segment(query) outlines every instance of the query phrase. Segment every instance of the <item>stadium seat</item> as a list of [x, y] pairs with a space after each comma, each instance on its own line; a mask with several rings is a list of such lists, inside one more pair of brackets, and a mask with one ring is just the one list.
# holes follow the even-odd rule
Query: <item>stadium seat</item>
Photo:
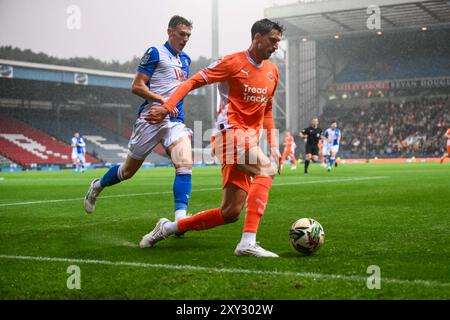
[[[71, 157], [72, 150], [70, 146], [43, 132], [32, 127], [25, 123], [14, 118], [2, 115], [0, 119], [0, 154], [23, 166], [29, 166], [33, 164], [69, 164], [72, 162]], [[99, 160], [87, 154], [86, 159], [87, 163], [99, 163]]]

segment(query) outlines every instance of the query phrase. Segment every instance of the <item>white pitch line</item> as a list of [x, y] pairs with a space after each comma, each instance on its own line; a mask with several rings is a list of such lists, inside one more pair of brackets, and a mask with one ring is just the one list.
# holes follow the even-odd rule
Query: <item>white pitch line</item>
[[[158, 264], [153, 264], [138, 262], [112, 261], [102, 260], [80, 259], [33, 256], [25, 256], [5, 255], [1, 254], [0, 258], [5, 259], [35, 261], [58, 262], [86, 264], [105, 265], [148, 268], [178, 270], [182, 270], [201, 271], [213, 273], [234, 273], [249, 274], [269, 276], [285, 276], [300, 277], [316, 279], [334, 279], [361, 282], [366, 284], [367, 277], [352, 275], [326, 274], [310, 272], [300, 272], [268, 270], [262, 270], [231, 268], [221, 268], [207, 267], [188, 265]], [[450, 286], [450, 283], [446, 283], [430, 280], [411, 280], [388, 278], [381, 278], [381, 281], [385, 283], [392, 283], [406, 285], [419, 285], [445, 287]]]
[[[386, 179], [390, 177], [386, 176], [377, 176], [375, 177], [363, 177], [355, 178], [333, 179], [328, 179], [311, 181], [293, 182], [281, 183], [277, 184], [273, 184], [273, 186], [300, 185], [307, 184], [316, 184], [332, 182], [345, 182], [362, 181], [369, 180]], [[48, 200], [32, 201], [22, 202], [8, 203], [0, 204], [0, 207], [27, 205], [49, 203], [69, 202], [74, 201], [80, 201], [85, 199], [83, 198], [69, 198], [67, 199], [58, 199]], [[111, 198], [130, 197], [142, 196], [155, 195], [172, 194], [172, 191], [163, 191], [161, 192], [135, 193], [129, 194], [123, 194], [104, 196], [99, 197], [99, 199]], [[201, 192], [222, 190], [222, 188], [204, 188], [202, 189], [197, 189], [191, 191], [193, 192]]]

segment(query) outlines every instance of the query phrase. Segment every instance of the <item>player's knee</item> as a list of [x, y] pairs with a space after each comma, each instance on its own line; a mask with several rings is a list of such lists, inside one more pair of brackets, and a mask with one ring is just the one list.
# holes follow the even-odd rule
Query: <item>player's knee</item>
[[190, 168], [192, 171], [192, 159], [188, 158], [183, 158], [176, 161], [173, 161], [174, 165], [176, 169], [183, 168]]
[[131, 170], [131, 169], [121, 167], [120, 170], [120, 176], [121, 180], [125, 180], [129, 179], [134, 176], [134, 175], [136, 172], [135, 170]]

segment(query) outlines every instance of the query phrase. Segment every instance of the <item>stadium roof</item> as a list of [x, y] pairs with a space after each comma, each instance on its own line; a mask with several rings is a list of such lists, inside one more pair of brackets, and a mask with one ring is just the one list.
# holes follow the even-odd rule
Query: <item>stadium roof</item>
[[450, 1], [435, 0], [427, 1], [401, 0], [329, 0], [307, 1], [303, 0], [295, 3], [265, 9], [265, 17], [278, 20], [287, 27], [285, 34], [286, 38], [303, 37], [320, 37], [338, 34], [355, 34], [375, 32], [367, 28], [367, 19], [371, 16], [367, 12], [368, 7], [375, 4], [381, 8], [381, 31], [413, 29], [419, 29], [424, 26], [430, 29], [435, 28], [450, 28]]
[[132, 74], [124, 73], [90, 69], [53, 65], [0, 59], [0, 78], [7, 78], [31, 80], [56, 82], [80, 85], [98, 86], [129, 89], [134, 75]]

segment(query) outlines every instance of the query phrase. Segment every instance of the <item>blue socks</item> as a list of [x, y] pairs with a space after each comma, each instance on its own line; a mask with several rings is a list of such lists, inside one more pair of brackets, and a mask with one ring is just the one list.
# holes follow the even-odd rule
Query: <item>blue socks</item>
[[332, 168], [336, 158], [334, 157], [330, 157], [329, 162], [329, 167]]
[[105, 187], [114, 185], [122, 181], [120, 171], [120, 165], [115, 165], [110, 168], [104, 175], [101, 179], [100, 182], [101, 187], [103, 188]]
[[[192, 187], [192, 168], [186, 168], [185, 167], [176, 169], [176, 176], [173, 183], [174, 205], [176, 219], [183, 218], [186, 214]], [[102, 188], [111, 186], [119, 183], [123, 180], [120, 165], [115, 165], [110, 168], [104, 175], [100, 180], [100, 187]]]
[[173, 184], [174, 204], [175, 208], [175, 212], [184, 211], [184, 216], [186, 213], [192, 187], [192, 168], [183, 168], [185, 167], [176, 169], [176, 176]]

